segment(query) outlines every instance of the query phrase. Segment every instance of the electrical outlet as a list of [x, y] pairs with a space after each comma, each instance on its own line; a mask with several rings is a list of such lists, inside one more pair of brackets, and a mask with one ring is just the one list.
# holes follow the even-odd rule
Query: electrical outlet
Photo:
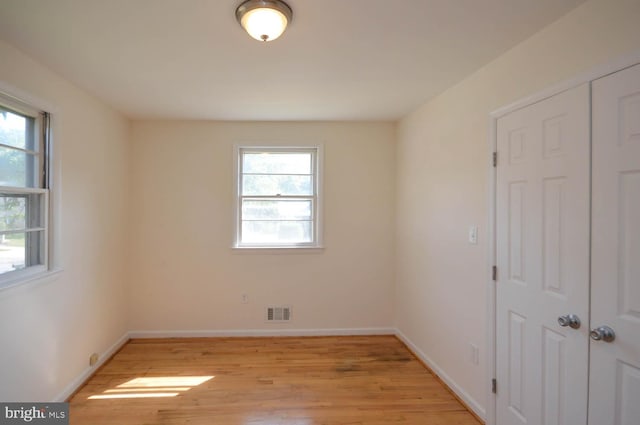
[[89, 365], [92, 366], [93, 366], [98, 362], [99, 358], [99, 354], [97, 353], [92, 353], [89, 360]]
[[247, 304], [249, 303], [249, 299], [248, 294], [244, 293], [243, 293], [241, 297], [241, 301], [243, 304]]

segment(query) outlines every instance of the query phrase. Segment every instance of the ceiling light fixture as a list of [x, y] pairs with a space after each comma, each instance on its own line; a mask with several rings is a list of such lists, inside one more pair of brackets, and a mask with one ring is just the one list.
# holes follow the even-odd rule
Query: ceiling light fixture
[[276, 39], [281, 36], [292, 19], [293, 14], [291, 8], [284, 2], [280, 0], [248, 0], [240, 4], [236, 10], [236, 18], [240, 24], [252, 38], [261, 41], [271, 41]]

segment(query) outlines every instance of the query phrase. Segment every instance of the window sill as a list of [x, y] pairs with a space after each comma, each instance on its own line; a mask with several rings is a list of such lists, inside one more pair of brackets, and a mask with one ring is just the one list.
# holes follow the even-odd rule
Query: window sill
[[34, 284], [53, 277], [64, 271], [60, 268], [56, 268], [50, 270], [17, 276], [13, 278], [1, 281], [0, 282], [0, 291], [3, 291], [7, 289], [14, 288], [27, 285], [28, 284]]
[[319, 254], [323, 253], [325, 248], [322, 246], [295, 246], [273, 247], [266, 247], [244, 246], [239, 247], [235, 245], [231, 250], [236, 254], [311, 254]]

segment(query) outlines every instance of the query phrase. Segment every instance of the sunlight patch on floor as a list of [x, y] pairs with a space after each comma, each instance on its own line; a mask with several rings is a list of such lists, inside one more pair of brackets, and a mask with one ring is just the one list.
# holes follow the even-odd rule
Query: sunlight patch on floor
[[142, 377], [132, 379], [111, 389], [106, 390], [101, 394], [95, 394], [87, 398], [91, 400], [106, 399], [143, 398], [174, 397], [206, 382], [214, 378], [214, 376], [178, 376], [176, 377]]

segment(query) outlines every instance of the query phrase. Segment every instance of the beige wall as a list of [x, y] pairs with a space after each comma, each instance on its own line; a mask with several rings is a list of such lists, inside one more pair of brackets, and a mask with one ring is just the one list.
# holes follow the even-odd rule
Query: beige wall
[[[131, 286], [129, 295], [131, 316], [130, 328], [135, 331], [193, 331], [376, 328], [390, 328], [392, 324], [394, 217], [394, 180], [395, 125], [386, 123], [280, 123], [160, 121], [134, 123], [132, 133], [132, 159], [134, 166], [132, 179]], [[244, 143], [278, 143], [294, 145], [301, 143], [324, 143], [324, 251], [317, 253], [254, 253], [232, 250], [233, 216], [233, 146]], [[294, 321], [289, 324], [264, 324], [264, 309], [268, 304], [292, 305]], [[249, 304], [240, 303], [243, 292], [249, 296]]]
[[[397, 177], [397, 249], [396, 316], [398, 328], [436, 365], [444, 371], [480, 412], [485, 408], [489, 378], [486, 373], [486, 290], [488, 271], [487, 226], [488, 218], [489, 152], [488, 148], [489, 116], [491, 111], [624, 54], [640, 50], [640, 0], [594, 0], [586, 3], [428, 103], [401, 121], [398, 126]], [[478, 245], [468, 245], [467, 240], [468, 225], [480, 225]], [[470, 362], [470, 342], [480, 347], [480, 363], [477, 367]]]
[[38, 103], [52, 112], [55, 185], [59, 188], [55, 193], [55, 267], [62, 271], [52, 276], [17, 287], [0, 290], [0, 334], [2, 338], [0, 353], [0, 401], [50, 400], [56, 398], [73, 381], [87, 371], [90, 353], [103, 353], [126, 332], [125, 272], [126, 225], [129, 165], [129, 123], [121, 116], [0, 40], [0, 89]]

